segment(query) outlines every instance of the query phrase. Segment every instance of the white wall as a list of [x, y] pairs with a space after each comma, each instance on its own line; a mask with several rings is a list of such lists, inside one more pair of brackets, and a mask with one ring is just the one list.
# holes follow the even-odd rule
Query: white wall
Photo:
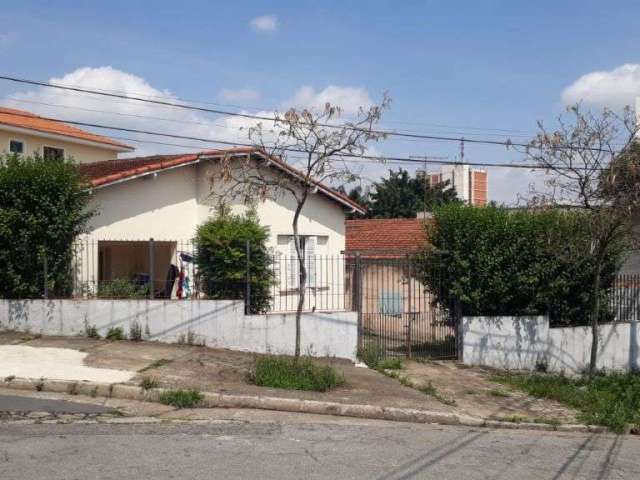
[[[573, 374], [583, 372], [589, 365], [591, 345], [591, 332], [589, 327], [550, 328], [547, 317], [464, 317], [461, 323], [459, 340], [461, 344], [462, 358], [463, 363], [469, 365], [481, 365], [504, 369], [534, 370], [538, 364], [545, 364], [549, 371], [562, 372]], [[607, 324], [599, 326], [599, 338], [598, 369], [621, 370], [638, 369], [640, 365], [640, 329], [637, 322], [630, 323]]]
[[[127, 334], [130, 326], [136, 321], [149, 332], [148, 339], [169, 343], [177, 341], [180, 336], [192, 332], [198, 341], [204, 341], [207, 346], [262, 353], [293, 354], [295, 337], [295, 314], [243, 315], [243, 302], [220, 300], [180, 301], [144, 300], [0, 300], [0, 330], [4, 329], [51, 335], [82, 335], [87, 325], [97, 327], [100, 334], [104, 335], [110, 327], [121, 326]], [[315, 356], [332, 356], [354, 360], [357, 346], [357, 314], [353, 312], [336, 312], [332, 313], [304, 313], [302, 319], [301, 346], [303, 353], [310, 353]]]

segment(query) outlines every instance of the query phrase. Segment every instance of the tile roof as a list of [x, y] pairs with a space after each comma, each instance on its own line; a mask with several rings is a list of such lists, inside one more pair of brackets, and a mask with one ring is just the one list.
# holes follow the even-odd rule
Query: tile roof
[[88, 132], [62, 122], [45, 119], [29, 112], [10, 108], [0, 107], [0, 126], [4, 125], [57, 135], [64, 136], [86, 141], [108, 145], [122, 151], [128, 151], [133, 150], [133, 147], [127, 145], [116, 141], [107, 137]]
[[366, 257], [383, 258], [393, 258], [402, 257], [418, 251], [426, 241], [426, 236], [423, 219], [412, 219], [396, 218], [394, 219], [369, 219], [347, 220], [345, 224], [346, 228], [346, 252], [350, 254], [357, 252]]
[[[271, 160], [272, 164], [287, 174], [299, 178], [303, 177], [301, 172], [280, 159], [269, 155], [258, 149], [247, 147], [218, 150], [211, 150], [197, 153], [170, 155], [159, 155], [122, 159], [117, 159], [99, 162], [80, 164], [79, 168], [82, 174], [86, 176], [93, 187], [102, 187], [143, 174], [158, 172], [166, 169], [198, 162], [202, 159], [210, 159], [226, 155], [257, 154], [267, 157]], [[315, 182], [319, 191], [333, 200], [356, 211], [364, 213], [366, 210], [347, 196], [319, 182]]]

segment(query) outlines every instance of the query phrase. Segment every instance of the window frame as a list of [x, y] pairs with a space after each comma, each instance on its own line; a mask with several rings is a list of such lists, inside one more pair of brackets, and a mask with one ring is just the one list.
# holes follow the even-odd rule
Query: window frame
[[[12, 154], [23, 155], [26, 150], [26, 142], [23, 140], [16, 138], [9, 138], [8, 143], [7, 150], [9, 154]], [[11, 146], [12, 142], [18, 142], [22, 144], [22, 151], [20, 152], [12, 152], [11, 150]]]
[[43, 145], [42, 148], [42, 159], [47, 160], [45, 153], [45, 149], [49, 149], [58, 150], [61, 152], [61, 158], [57, 158], [52, 160], [55, 161], [59, 161], [64, 160], [65, 156], [66, 153], [65, 148], [51, 145]]

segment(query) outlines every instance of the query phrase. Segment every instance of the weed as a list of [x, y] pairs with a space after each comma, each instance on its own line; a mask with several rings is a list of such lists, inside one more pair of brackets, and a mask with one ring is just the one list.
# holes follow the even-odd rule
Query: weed
[[206, 344], [204, 338], [199, 338], [199, 336], [189, 329], [186, 334], [183, 333], [178, 336], [177, 340], [177, 344], [181, 345], [200, 346], [205, 346]]
[[203, 394], [198, 391], [193, 389], [189, 390], [177, 389], [179, 390], [169, 390], [161, 393], [159, 397], [159, 401], [164, 404], [173, 406], [177, 408], [192, 408], [198, 406], [204, 397]]
[[510, 393], [503, 390], [497, 389], [492, 389], [488, 391], [488, 395], [495, 397], [500, 397], [504, 398], [511, 397]]
[[603, 425], [618, 433], [626, 431], [629, 426], [640, 425], [640, 375], [632, 373], [613, 373], [599, 375], [591, 379], [585, 377], [569, 378], [561, 375], [525, 374], [506, 373], [492, 376], [491, 380], [510, 385], [524, 391], [533, 396], [541, 398], [550, 398], [561, 402], [580, 411], [578, 418], [583, 422], [591, 424]]
[[15, 375], [10, 375], [4, 378], [5, 382], [9, 382], [13, 381], [16, 377]]
[[396, 377], [402, 385], [412, 388], [414, 388], [415, 385], [414, 384], [410, 379], [409, 377], [403, 376], [398, 376]]
[[155, 361], [150, 364], [139, 370], [139, 373], [145, 372], [145, 371], [157, 368], [159, 368], [168, 364], [172, 362], [172, 360], [162, 358]]
[[384, 355], [384, 351], [378, 344], [370, 343], [363, 346], [358, 352], [357, 357], [370, 368], [376, 369], [379, 363]]
[[377, 369], [380, 370], [398, 370], [403, 368], [403, 361], [399, 358], [390, 357], [385, 359], [378, 362]]
[[276, 356], [266, 355], [257, 358], [253, 369], [249, 375], [249, 381], [260, 386], [297, 390], [326, 391], [345, 384], [345, 378], [332, 365], [321, 365], [315, 362], [309, 357], [296, 358], [284, 356]]
[[456, 401], [440, 393], [433, 385], [431, 381], [429, 381], [428, 384], [421, 386], [418, 390], [425, 394], [434, 398], [442, 403], [446, 405], [452, 406], [456, 405]]
[[555, 429], [563, 423], [560, 420], [556, 418], [551, 418], [540, 417], [532, 419], [532, 422], [538, 424], [543, 424], [552, 425]]
[[135, 321], [130, 325], [129, 332], [129, 338], [131, 341], [135, 341], [137, 342], [142, 341], [143, 337], [142, 326], [139, 322]]
[[478, 391], [474, 389], [468, 388], [464, 390], [464, 393], [468, 395], [474, 395], [478, 394]]
[[126, 337], [122, 328], [123, 327], [110, 327], [105, 337], [107, 340], [112, 341], [117, 341], [124, 340], [127, 338]]
[[156, 388], [158, 388], [159, 384], [159, 382], [155, 379], [154, 378], [145, 376], [146, 377], [143, 377], [140, 383], [140, 387], [145, 390], [150, 390]]
[[94, 325], [87, 325], [85, 328], [85, 333], [88, 338], [98, 339], [102, 338], [101, 337], [96, 326]]
[[40, 392], [43, 391], [44, 387], [44, 377], [41, 377], [39, 381], [35, 384], [36, 391]]
[[511, 415], [513, 416], [495, 417], [495, 420], [504, 422], [515, 423], [527, 423], [528, 419], [526, 417], [515, 415]]
[[76, 395], [78, 394], [77, 387], [78, 389], [78, 385], [77, 383], [73, 383], [69, 385], [67, 392], [70, 395]]

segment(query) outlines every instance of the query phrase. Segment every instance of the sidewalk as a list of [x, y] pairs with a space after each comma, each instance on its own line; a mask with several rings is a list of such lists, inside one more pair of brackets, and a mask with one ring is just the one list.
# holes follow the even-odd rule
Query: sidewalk
[[[20, 333], [0, 333], [0, 347], [10, 345], [43, 349], [69, 349], [86, 354], [83, 360], [84, 365], [92, 369], [118, 371], [129, 379], [116, 385], [130, 385], [130, 389], [122, 388], [120, 394], [128, 398], [141, 395], [140, 383], [144, 377], [153, 378], [162, 389], [188, 388], [208, 392], [211, 406], [234, 406], [229, 403], [240, 402], [247, 408], [269, 408], [278, 402], [291, 405], [291, 411], [320, 411], [321, 404], [326, 405], [326, 412], [341, 411], [343, 415], [366, 416], [368, 411], [379, 418], [420, 418], [428, 422], [433, 418], [451, 419], [451, 424], [464, 417], [468, 424], [487, 424], [486, 419], [495, 427], [501, 422], [510, 422], [514, 428], [518, 423], [531, 422], [557, 424], [575, 424], [575, 412], [551, 401], [534, 399], [522, 393], [504, 391], [502, 387], [487, 380], [489, 372], [479, 369], [461, 368], [450, 362], [407, 363], [399, 375], [409, 379], [416, 386], [431, 384], [441, 395], [428, 395], [415, 388], [402, 385], [398, 380], [369, 369], [356, 367], [348, 361], [331, 360], [332, 364], [345, 376], [348, 384], [329, 392], [307, 392], [259, 387], [246, 382], [247, 375], [254, 362], [255, 354], [196, 346], [124, 341], [111, 342], [81, 337], [35, 337]], [[36, 372], [38, 365], [29, 367]], [[443, 397], [454, 401], [442, 402]], [[42, 375], [36, 375], [32, 378], [38, 380]], [[77, 376], [76, 381], [87, 380]]]

